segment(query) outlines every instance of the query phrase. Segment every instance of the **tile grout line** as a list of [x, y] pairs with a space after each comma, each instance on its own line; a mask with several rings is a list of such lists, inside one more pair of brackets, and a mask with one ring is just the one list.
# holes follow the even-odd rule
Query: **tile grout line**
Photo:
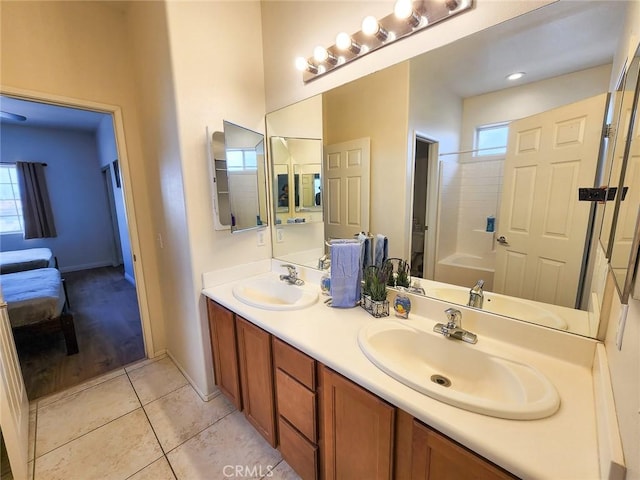
[[[175, 450], [206, 430], [215, 425], [225, 418], [234, 413], [239, 411], [234, 407], [231, 411], [227, 413], [209, 425], [195, 433], [187, 439], [183, 441], [164, 454], [167, 455]], [[163, 450], [164, 452], [164, 447]]]
[[[129, 372], [124, 371], [127, 377], [141, 406], [142, 410], [149, 425], [163, 454], [160, 458], [164, 457], [173, 475], [176, 480], [178, 478], [171, 464], [155, 430], [149, 418], [145, 408], [141, 401], [137, 391], [129, 375]], [[154, 461], [143, 467], [140, 471], [146, 468], [158, 460], [159, 459], [155, 459]], [[177, 391], [179, 389], [176, 389], [169, 393]], [[152, 403], [151, 401], [147, 404]], [[181, 388], [183, 387], [178, 387]]]

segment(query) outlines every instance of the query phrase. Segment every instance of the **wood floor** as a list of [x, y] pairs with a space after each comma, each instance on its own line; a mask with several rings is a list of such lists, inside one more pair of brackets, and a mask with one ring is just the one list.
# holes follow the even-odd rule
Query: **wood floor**
[[140, 317], [135, 288], [124, 278], [122, 268], [103, 267], [95, 269], [64, 273], [79, 347], [79, 354], [67, 356], [62, 333], [35, 334], [28, 332], [16, 332], [15, 341], [29, 400], [34, 399], [57, 392], [145, 357]]

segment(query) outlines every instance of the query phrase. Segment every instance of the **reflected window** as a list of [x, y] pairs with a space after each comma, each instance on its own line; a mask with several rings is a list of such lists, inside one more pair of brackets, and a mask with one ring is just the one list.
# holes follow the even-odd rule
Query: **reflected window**
[[226, 153], [227, 167], [228, 171], [257, 170], [257, 155], [255, 149], [251, 150], [235, 149], [227, 149]]
[[483, 156], [502, 155], [506, 154], [506, 149], [508, 138], [508, 134], [509, 128], [508, 123], [502, 123], [498, 124], [495, 124], [476, 127], [475, 138], [475, 149], [474, 156], [480, 157]]
[[23, 233], [23, 223], [21, 199], [18, 185], [17, 174], [15, 165], [0, 165], [0, 234]]

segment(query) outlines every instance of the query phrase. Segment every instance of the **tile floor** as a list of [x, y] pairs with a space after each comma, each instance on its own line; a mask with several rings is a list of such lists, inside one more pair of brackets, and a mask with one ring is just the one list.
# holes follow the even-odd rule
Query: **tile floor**
[[300, 478], [249, 424], [242, 413], [238, 411], [220, 393], [208, 402], [202, 401], [169, 357], [163, 357], [136, 363], [62, 392], [32, 402], [30, 413], [30, 467], [34, 480], [79, 479], [183, 480], [241, 478], [288, 480]]

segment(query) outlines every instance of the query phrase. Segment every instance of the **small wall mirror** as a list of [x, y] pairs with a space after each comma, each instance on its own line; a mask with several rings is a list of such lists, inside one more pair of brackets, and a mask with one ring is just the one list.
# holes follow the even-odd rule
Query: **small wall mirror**
[[245, 230], [266, 227], [268, 224], [264, 135], [224, 120], [224, 132], [214, 132], [211, 137], [211, 172], [215, 219], [215, 229], [230, 229], [232, 233]]
[[322, 141], [318, 139], [271, 136], [270, 140], [272, 164], [273, 169], [272, 178], [273, 183], [275, 220], [276, 225], [323, 222], [322, 193]]

